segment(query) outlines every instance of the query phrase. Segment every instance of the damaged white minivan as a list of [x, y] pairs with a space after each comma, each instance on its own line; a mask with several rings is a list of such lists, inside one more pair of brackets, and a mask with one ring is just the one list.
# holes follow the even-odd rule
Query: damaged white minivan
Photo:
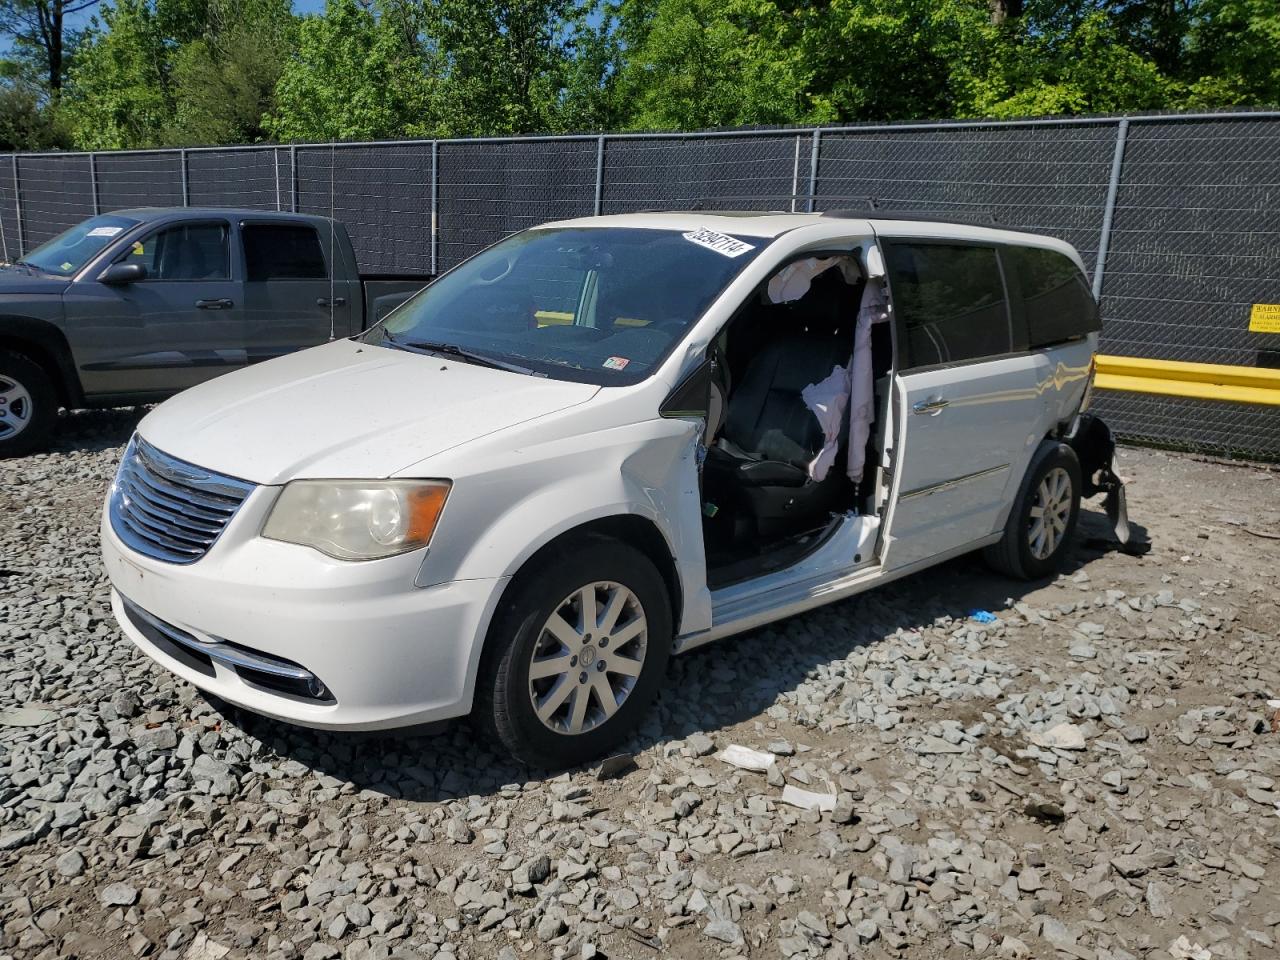
[[515, 234], [449, 271], [367, 333], [272, 361], [195, 387], [151, 411], [129, 445], [104, 509], [101, 543], [122, 631], [157, 662], [204, 690], [251, 711], [320, 729], [365, 730], [415, 725], [470, 713], [519, 759], [555, 767], [594, 757], [627, 734], [661, 686], [669, 655], [828, 603], [980, 547], [1001, 572], [1030, 579], [1051, 574], [1070, 542], [1081, 498], [1103, 492], [1121, 531], [1124, 504], [1105, 425], [1085, 413], [1100, 317], [1076, 251], [1048, 237], [919, 217], [839, 212], [820, 215], [675, 213], [599, 217], [554, 223]]

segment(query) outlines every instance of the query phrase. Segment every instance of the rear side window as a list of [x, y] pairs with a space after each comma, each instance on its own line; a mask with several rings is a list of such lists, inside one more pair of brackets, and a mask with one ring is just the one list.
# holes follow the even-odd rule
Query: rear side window
[[275, 224], [246, 224], [241, 227], [245, 252], [247, 280], [251, 282], [285, 279], [327, 279], [326, 265], [318, 233], [312, 227]]
[[1041, 347], [1081, 337], [1100, 328], [1099, 313], [1088, 282], [1073, 261], [1057, 251], [1027, 247], [1008, 247], [1005, 252], [1019, 281], [1031, 348]]
[[996, 248], [974, 245], [893, 241], [887, 245], [886, 263], [898, 327], [903, 369], [966, 361], [1012, 352], [1010, 317]]

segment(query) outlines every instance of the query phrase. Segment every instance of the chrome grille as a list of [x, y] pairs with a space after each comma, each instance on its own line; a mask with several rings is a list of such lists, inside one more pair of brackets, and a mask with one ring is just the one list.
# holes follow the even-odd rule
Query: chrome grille
[[255, 486], [251, 483], [212, 472], [166, 455], [135, 435], [126, 450], [110, 494], [109, 513], [112, 527], [121, 540], [132, 549], [148, 557], [176, 564], [190, 564], [204, 556]]

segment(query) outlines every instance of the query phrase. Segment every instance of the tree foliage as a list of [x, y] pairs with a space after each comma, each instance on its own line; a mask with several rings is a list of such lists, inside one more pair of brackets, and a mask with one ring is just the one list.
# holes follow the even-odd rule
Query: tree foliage
[[1280, 0], [544, 0], [329, 0], [322, 14], [297, 17], [286, 0], [105, 0], [84, 31], [54, 15], [96, 0], [0, 0], [0, 30], [10, 35], [9, 59], [0, 63], [0, 131], [14, 144], [109, 148], [170, 144], [382, 138], [968, 117], [1013, 117], [1280, 104]]

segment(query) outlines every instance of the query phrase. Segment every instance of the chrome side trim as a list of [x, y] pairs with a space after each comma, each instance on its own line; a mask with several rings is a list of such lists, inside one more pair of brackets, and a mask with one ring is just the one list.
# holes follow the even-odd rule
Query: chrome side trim
[[232, 669], [243, 668], [289, 680], [302, 681], [318, 681], [314, 674], [299, 665], [273, 658], [222, 642], [205, 641], [162, 620], [144, 610], [122, 595], [122, 603], [131, 616], [143, 621], [174, 643]]
[[900, 500], [921, 496], [927, 496], [959, 485], [977, 479], [998, 473], [1009, 469], [1010, 464], [1007, 463], [972, 473], [906, 492], [900, 495]]

